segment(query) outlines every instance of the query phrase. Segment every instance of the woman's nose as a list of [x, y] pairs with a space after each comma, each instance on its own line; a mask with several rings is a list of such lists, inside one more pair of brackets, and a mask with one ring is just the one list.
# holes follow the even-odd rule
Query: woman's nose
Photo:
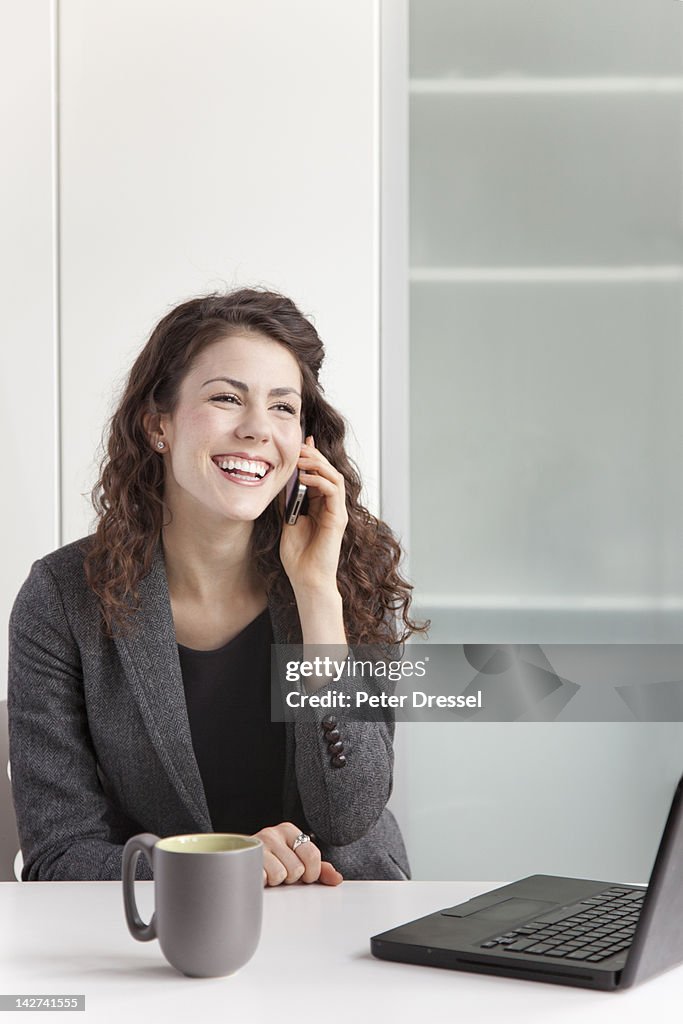
[[270, 426], [266, 412], [257, 409], [246, 410], [236, 427], [236, 432], [239, 437], [250, 438], [256, 441], [264, 440], [268, 440], [270, 436]]

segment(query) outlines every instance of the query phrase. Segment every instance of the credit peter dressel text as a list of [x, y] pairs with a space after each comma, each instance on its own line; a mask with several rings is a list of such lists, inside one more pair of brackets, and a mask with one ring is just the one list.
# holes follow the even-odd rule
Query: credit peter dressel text
[[325, 693], [302, 693], [298, 691], [291, 691], [286, 694], [287, 707], [296, 709], [305, 707], [351, 709], [372, 708], [482, 708], [482, 693], [479, 689], [476, 694], [462, 695], [442, 695], [428, 694], [423, 691], [415, 690], [407, 694], [370, 693], [361, 689], [351, 694], [328, 689]]

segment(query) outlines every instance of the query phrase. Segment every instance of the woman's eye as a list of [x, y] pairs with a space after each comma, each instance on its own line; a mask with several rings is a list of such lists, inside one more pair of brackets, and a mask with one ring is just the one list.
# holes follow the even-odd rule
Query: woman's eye
[[[234, 394], [219, 394], [211, 398], [212, 401], [217, 401], [226, 404], [241, 404], [241, 400], [240, 397]], [[284, 402], [278, 403], [272, 408], [274, 408], [279, 411], [283, 411], [291, 415], [296, 415], [297, 413], [296, 409], [288, 403]]]
[[216, 401], [225, 400], [230, 403], [239, 402], [238, 396], [231, 394], [220, 394], [222, 395], [213, 396], [211, 400]]

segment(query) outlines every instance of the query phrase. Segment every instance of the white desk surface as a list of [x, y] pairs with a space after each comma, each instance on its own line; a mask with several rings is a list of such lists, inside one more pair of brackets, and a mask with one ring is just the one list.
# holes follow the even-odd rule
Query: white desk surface
[[[298, 885], [265, 889], [262, 939], [253, 959], [237, 974], [223, 979], [189, 979], [175, 971], [164, 959], [157, 942], [136, 943], [125, 926], [120, 882], [80, 882], [0, 883], [0, 994], [85, 994], [85, 1012], [60, 1011], [57, 1018], [100, 1024], [163, 1020], [167, 1024], [184, 1021], [304, 1022], [410, 1024], [575, 1021], [581, 1024], [678, 1019], [683, 998], [683, 966], [624, 992], [600, 992], [382, 961], [370, 956], [369, 936], [444, 907], [456, 904], [502, 883], [446, 882], [344, 882], [337, 888]], [[137, 882], [136, 894], [141, 915], [148, 920], [153, 904], [153, 882]]]

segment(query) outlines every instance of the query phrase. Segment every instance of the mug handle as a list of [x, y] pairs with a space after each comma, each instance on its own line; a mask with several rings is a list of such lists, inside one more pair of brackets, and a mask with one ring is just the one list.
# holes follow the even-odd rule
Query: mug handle
[[132, 936], [139, 941], [145, 942], [156, 938], [156, 910], [152, 915], [149, 924], [145, 924], [140, 917], [135, 899], [134, 888], [136, 867], [139, 855], [143, 853], [153, 871], [153, 857], [152, 852], [155, 845], [159, 840], [158, 836], [148, 833], [144, 833], [130, 838], [125, 844], [122, 859], [122, 872], [124, 907], [127, 925]]

